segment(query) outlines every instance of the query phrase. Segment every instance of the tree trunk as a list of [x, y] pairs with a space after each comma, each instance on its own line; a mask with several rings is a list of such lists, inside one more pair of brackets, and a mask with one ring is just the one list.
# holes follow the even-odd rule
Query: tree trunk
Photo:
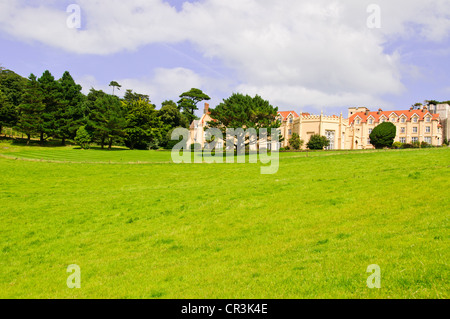
[[42, 132], [40, 132], [40, 144], [43, 145], [44, 145], [44, 133]]
[[30, 144], [31, 136], [32, 135], [27, 134], [27, 146]]
[[66, 142], [66, 138], [64, 137], [62, 137], [62, 146], [65, 146]]
[[104, 149], [105, 139], [103, 136], [101, 139], [101, 149]]
[[107, 149], [111, 150], [112, 148], [113, 139], [111, 137], [109, 140], [109, 148]]
[[0, 136], [2, 133], [2, 126], [0, 124]]

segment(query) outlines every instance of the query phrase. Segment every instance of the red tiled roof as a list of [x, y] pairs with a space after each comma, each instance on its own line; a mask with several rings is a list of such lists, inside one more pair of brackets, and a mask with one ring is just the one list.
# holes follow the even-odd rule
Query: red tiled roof
[[292, 114], [294, 118], [298, 118], [300, 116], [294, 111], [282, 111], [280, 112], [279, 110], [278, 114], [282, 116], [283, 121], [285, 121], [290, 114]]
[[370, 116], [373, 118], [375, 123], [378, 122], [383, 115], [384, 115], [388, 120], [393, 113], [398, 117], [404, 115], [407, 117], [406, 121], [411, 121], [411, 119], [416, 113], [419, 117], [419, 121], [424, 120], [424, 117], [428, 114], [432, 116], [432, 120], [439, 120], [439, 114], [432, 114], [427, 110], [406, 110], [402, 111], [391, 111], [369, 112], [368, 113], [362, 112], [356, 113], [351, 116], [349, 120], [350, 125], [351, 123], [352, 125], [357, 117], [361, 118], [361, 123], [366, 123]]

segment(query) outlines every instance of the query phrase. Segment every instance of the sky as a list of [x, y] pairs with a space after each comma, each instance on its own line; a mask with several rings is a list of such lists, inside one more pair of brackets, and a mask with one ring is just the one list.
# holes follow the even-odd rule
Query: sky
[[193, 88], [200, 88], [211, 97], [210, 105], [214, 107], [233, 93], [259, 95], [281, 110], [288, 111], [333, 114], [346, 113], [349, 106], [365, 106], [371, 109], [395, 110], [408, 109], [412, 104], [429, 99], [444, 101], [450, 100], [450, 0], [203, 0], [197, 1], [165, 0], [0, 0], [0, 65], [25, 77], [32, 73], [39, 76], [47, 69], [58, 79], [67, 69], [87, 94], [92, 87], [110, 92], [109, 82], [114, 80], [123, 85], [119, 95], [128, 89], [148, 96], [159, 107], [164, 100], [178, 101], [180, 94]]

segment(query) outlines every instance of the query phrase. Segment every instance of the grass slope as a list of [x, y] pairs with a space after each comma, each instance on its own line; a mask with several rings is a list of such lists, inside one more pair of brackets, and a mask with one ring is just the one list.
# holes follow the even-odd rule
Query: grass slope
[[[170, 153], [160, 152], [77, 150], [66, 148], [19, 147], [0, 143], [0, 154], [14, 158], [110, 162], [156, 162], [148, 165], [121, 165], [19, 161], [0, 157], [0, 298], [449, 298], [449, 223], [450, 149], [436, 149], [363, 153], [346, 152], [316, 153], [306, 159], [305, 154], [281, 154], [280, 169], [277, 175], [261, 175], [259, 164], [217, 164], [177, 165], [164, 163], [170, 160]], [[382, 273], [382, 289], [368, 289], [366, 267], [372, 264], [380, 265]], [[66, 269], [71, 263], [81, 266], [82, 289], [68, 289]]]

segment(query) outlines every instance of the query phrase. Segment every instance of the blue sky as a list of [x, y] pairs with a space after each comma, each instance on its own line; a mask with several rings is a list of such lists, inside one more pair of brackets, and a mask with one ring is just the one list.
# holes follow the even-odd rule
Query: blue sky
[[[281, 1], [259, 0], [207, 0], [197, 1], [167, 0], [99, 0], [45, 1], [3, 0], [0, 4], [0, 64], [24, 76], [34, 73], [39, 76], [47, 69], [57, 78], [67, 69], [87, 93], [90, 88], [109, 90], [108, 84], [112, 79], [122, 84], [123, 88], [150, 95], [152, 101], [159, 107], [161, 102], [167, 99], [177, 100], [179, 95], [193, 87], [200, 88], [210, 95], [212, 107], [235, 92], [258, 94], [283, 110], [308, 111], [316, 114], [322, 110], [329, 114], [346, 113], [349, 106], [366, 106], [372, 109], [404, 109], [425, 99], [450, 100], [450, 0], [371, 1], [359, 0], [336, 1], [328, 0], [289, 0]], [[71, 15], [65, 11], [69, 4], [76, 4], [80, 7], [81, 29], [68, 28], [66, 20]], [[380, 21], [380, 28], [369, 28], [366, 20], [375, 18]], [[370, 4], [377, 4], [381, 15], [367, 9]]]

